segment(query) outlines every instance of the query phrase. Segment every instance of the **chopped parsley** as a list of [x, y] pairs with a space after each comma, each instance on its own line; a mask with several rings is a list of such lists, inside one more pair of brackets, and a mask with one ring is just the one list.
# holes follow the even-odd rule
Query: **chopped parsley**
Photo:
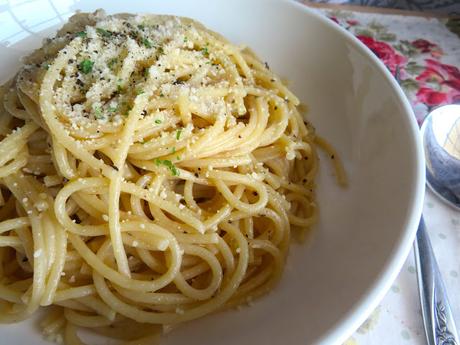
[[189, 39], [185, 36], [183, 40], [183, 41], [185, 44], [188, 40]]
[[154, 160], [155, 164], [158, 166], [162, 165], [168, 168], [173, 176], [178, 176], [179, 174], [179, 172], [175, 165], [169, 160], [162, 160], [157, 158], [157, 159]]
[[104, 119], [104, 115], [102, 113], [102, 109], [99, 107], [95, 107], [94, 110], [95, 118], [98, 119]]
[[85, 60], [81, 61], [78, 67], [81, 72], [85, 74], [87, 74], [91, 72], [94, 64], [94, 62], [88, 59], [83, 59]]
[[160, 124], [163, 122], [159, 119], [156, 119], [155, 122], [155, 124]]
[[161, 47], [158, 47], [157, 51], [159, 52], [157, 53], [161, 55], [164, 54], [164, 50], [163, 47], [159, 46]]
[[140, 95], [144, 93], [144, 90], [142, 89], [137, 89], [136, 92], [137, 95]]
[[209, 55], [209, 52], [207, 47], [205, 47], [201, 49], [202, 54], [206, 57], [210, 56]]
[[116, 106], [114, 107], [110, 107], [109, 106], [108, 111], [112, 113], [117, 111], [118, 108]]
[[113, 58], [109, 60], [107, 64], [110, 69], [112, 69], [114, 65], [118, 62], [118, 59], [117, 58]]
[[174, 146], [171, 151], [172, 155], [173, 154], [176, 152], [176, 148]]
[[176, 133], [176, 140], [179, 140], [181, 136], [182, 130], [183, 129], [178, 129]]
[[87, 37], [87, 33], [84, 31], [79, 31], [81, 32], [77, 32], [76, 35], [82, 38], [86, 38]]
[[112, 36], [112, 32], [109, 31], [101, 28], [96, 28], [97, 33], [104, 37], [110, 37]]
[[137, 29], [144, 30], [145, 29], [145, 25], [141, 24], [140, 24], [136, 26], [139, 28]]
[[148, 48], [152, 48], [152, 44], [151, 43], [147, 38], [143, 38], [142, 40], [142, 44], [146, 47]]
[[123, 86], [121, 85], [122, 81], [122, 79], [118, 79], [117, 86], [117, 90], [118, 92], [122, 92], [123, 90]]
[[160, 97], [164, 97], [164, 94], [162, 93], [160, 93]]
[[132, 106], [130, 105], [129, 104], [126, 110], [123, 114], [124, 117], [125, 115], [125, 117], [129, 115], [129, 113], [132, 109]]

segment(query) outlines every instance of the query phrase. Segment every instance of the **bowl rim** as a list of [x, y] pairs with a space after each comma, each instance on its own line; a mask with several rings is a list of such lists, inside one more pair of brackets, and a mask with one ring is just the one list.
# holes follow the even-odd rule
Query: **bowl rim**
[[364, 294], [347, 313], [338, 320], [334, 326], [317, 340], [317, 344], [340, 344], [345, 342], [379, 304], [399, 273], [410, 252], [422, 213], [425, 190], [425, 161], [419, 128], [412, 108], [407, 97], [396, 80], [381, 60], [357, 38], [351, 33], [322, 14], [316, 9], [309, 8], [307, 5], [294, 0], [280, 0], [290, 6], [292, 6], [337, 32], [342, 38], [370, 60], [377, 69], [381, 72], [395, 94], [404, 110], [404, 116], [400, 119], [405, 121], [408, 128], [409, 142], [413, 143], [413, 153], [415, 157], [415, 174], [411, 180], [411, 197], [405, 221], [402, 225], [402, 231], [395, 246], [389, 254], [386, 262], [377, 277]]

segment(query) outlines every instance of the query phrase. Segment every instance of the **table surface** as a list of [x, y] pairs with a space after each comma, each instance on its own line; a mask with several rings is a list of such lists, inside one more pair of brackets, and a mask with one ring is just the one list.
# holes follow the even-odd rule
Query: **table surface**
[[[354, 34], [374, 52], [387, 66], [404, 90], [412, 105], [419, 125], [433, 107], [460, 101], [460, 39], [457, 34], [448, 29], [454, 26], [445, 16], [385, 9], [316, 4], [314, 8]], [[350, 345], [399, 344], [416, 345], [426, 344], [416, 279], [414, 255], [412, 250], [391, 288], [379, 305], [364, 323], [345, 344]], [[424, 205], [424, 216], [433, 247], [444, 279], [446, 284], [457, 325], [460, 325], [460, 252], [456, 249], [460, 247], [460, 213], [438, 199], [431, 191], [427, 190]]]

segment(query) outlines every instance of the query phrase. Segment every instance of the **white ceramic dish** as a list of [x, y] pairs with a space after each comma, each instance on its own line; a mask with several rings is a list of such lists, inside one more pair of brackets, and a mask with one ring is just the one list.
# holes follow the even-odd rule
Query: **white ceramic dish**
[[[377, 58], [352, 36], [330, 21], [296, 3], [272, 0], [172, 1], [79, 1], [32, 0], [0, 7], [1, 34], [0, 41], [1, 80], [11, 76], [20, 64], [18, 57], [38, 46], [45, 33], [35, 34], [44, 29], [49, 34], [77, 9], [89, 11], [104, 7], [107, 12], [145, 12], [181, 15], [194, 18], [236, 43], [247, 43], [278, 73], [290, 79], [292, 89], [309, 107], [311, 120], [321, 134], [337, 148], [348, 172], [351, 186], [343, 191], [335, 183], [326, 156], [322, 160], [318, 194], [321, 216], [311, 245], [294, 245], [281, 283], [269, 296], [256, 302], [253, 307], [218, 314], [187, 324], [168, 335], [161, 344], [168, 345], [184, 344], [266, 344], [334, 344], [342, 342], [365, 318], [386, 292], [402, 265], [409, 251], [420, 215], [424, 189], [424, 167], [417, 129], [410, 107], [398, 85]], [[1, 344], [47, 344], [30, 323], [0, 326]]]

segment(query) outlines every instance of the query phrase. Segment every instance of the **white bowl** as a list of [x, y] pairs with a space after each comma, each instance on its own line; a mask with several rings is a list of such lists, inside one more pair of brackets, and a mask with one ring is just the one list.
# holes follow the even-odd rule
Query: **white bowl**
[[[180, 327], [165, 338], [162, 344], [240, 344], [333, 344], [342, 342], [362, 322], [383, 296], [398, 273], [409, 251], [420, 216], [424, 191], [424, 165], [418, 131], [410, 106], [400, 88], [381, 62], [351, 35], [331, 21], [296, 3], [270, 0], [178, 1], [81, 1], [77, 2], [34, 0], [19, 5], [1, 8], [2, 30], [0, 40], [5, 47], [0, 51], [1, 79], [11, 76], [19, 65], [18, 56], [39, 45], [41, 41], [34, 31], [53, 28], [78, 8], [88, 12], [103, 7], [108, 12], [143, 12], [175, 14], [194, 18], [236, 43], [246, 43], [279, 74], [288, 78], [292, 89], [310, 109], [310, 118], [320, 134], [335, 146], [344, 162], [350, 183], [347, 190], [340, 189], [335, 183], [327, 157], [322, 157], [319, 181], [320, 220], [310, 245], [293, 245], [286, 270], [281, 282], [271, 294], [258, 301], [250, 308], [216, 314]], [[30, 323], [0, 326], [2, 344], [46, 343]]]

